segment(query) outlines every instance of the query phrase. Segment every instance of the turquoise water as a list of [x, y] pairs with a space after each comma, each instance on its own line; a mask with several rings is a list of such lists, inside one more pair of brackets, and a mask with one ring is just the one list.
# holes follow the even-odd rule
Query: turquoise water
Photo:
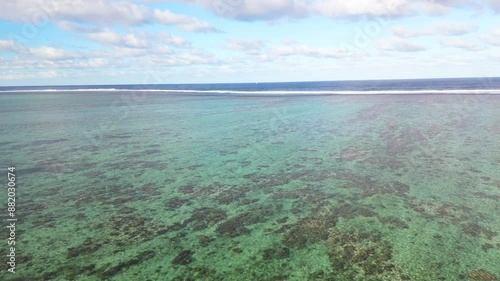
[[[17, 183], [16, 274], [1, 271], [0, 280], [430, 280], [498, 280], [500, 272], [500, 96], [475, 95], [276, 96], [172, 95], [149, 93], [61, 93], [0, 94], [0, 150], [2, 169], [15, 166]], [[6, 202], [7, 193], [3, 191], [0, 202]], [[9, 247], [4, 242], [2, 253]]]

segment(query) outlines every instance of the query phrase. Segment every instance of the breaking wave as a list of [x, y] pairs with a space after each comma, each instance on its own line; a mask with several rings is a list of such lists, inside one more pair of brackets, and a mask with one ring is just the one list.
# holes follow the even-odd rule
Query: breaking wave
[[38, 89], [0, 90], [0, 93], [26, 93], [69, 92], [140, 92], [189, 94], [236, 95], [415, 95], [438, 94], [454, 94], [459, 95], [482, 94], [486, 94], [495, 95], [500, 94], [500, 89], [436, 89], [414, 90], [357, 90], [353, 91], [349, 90], [291, 90], [257, 90], [253, 91], [231, 90], [199, 90], [191, 89], [187, 90], [179, 89], [129, 89], [107, 88], [83, 88], [81, 89]]

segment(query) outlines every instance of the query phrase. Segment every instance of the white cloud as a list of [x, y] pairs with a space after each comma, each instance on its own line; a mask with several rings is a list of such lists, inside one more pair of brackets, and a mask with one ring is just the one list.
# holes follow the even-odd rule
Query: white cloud
[[[52, 73], [57, 73], [59, 78], [64, 77], [65, 72], [77, 70], [75, 75], [79, 77], [78, 70], [100, 70], [107, 69], [114, 72], [118, 69], [142, 69], [147, 64], [156, 68], [181, 66], [206, 65], [220, 64], [222, 61], [211, 54], [193, 50], [183, 51], [177, 51], [167, 46], [158, 45], [152, 49], [142, 48], [133, 48], [118, 46], [114, 46], [110, 49], [101, 49], [84, 51], [78, 51], [68, 50], [46, 46], [36, 47], [28, 47], [14, 43], [14, 52], [19, 56], [9, 59], [1, 58], [0, 70], [5, 74], [0, 79], [7, 80], [14, 79], [47, 78], [50, 76], [26, 76], [24, 73], [28, 71], [31, 73], [41, 73], [41, 71], [49, 71]], [[135, 45], [142, 46], [141, 41], [135, 42], [130, 35], [116, 37], [112, 36], [105, 41], [112, 43], [121, 42], [120, 40], [131, 40], [130, 45]], [[167, 40], [171, 40], [172, 36], [165, 33], [162, 40], [162, 35], [155, 34], [158, 41]], [[2, 45], [10, 45], [5, 42], [0, 41]]]
[[16, 44], [14, 40], [0, 40], [0, 50], [14, 50], [16, 48]]
[[46, 46], [42, 46], [42, 47], [33, 48], [29, 48], [29, 53], [33, 55], [35, 58], [45, 60], [63, 60], [77, 58], [81, 56], [75, 52], [65, 50]]
[[401, 39], [384, 39], [377, 42], [376, 41], [376, 45], [379, 49], [388, 51], [409, 52], [415, 52], [427, 50], [424, 46]]
[[1, 71], [0, 74], [0, 80], [18, 80], [22, 79], [43, 78], [52, 78], [60, 76], [60, 74], [55, 71], [50, 70], [48, 71], [24, 72], [6, 71]]
[[[150, 51], [149, 49], [145, 49], [133, 48], [117, 46], [111, 49], [101, 51], [101, 55], [106, 57], [113, 58], [124, 58], [122, 59], [133, 57], [139, 57], [147, 55]], [[166, 53], [170, 53], [173, 51], [170, 49], [163, 51]]]
[[471, 51], [478, 51], [483, 49], [483, 48], [474, 43], [469, 40], [464, 39], [460, 38], [449, 38], [441, 40], [441, 43], [443, 46], [457, 48], [466, 50]]
[[344, 49], [340, 48], [316, 48], [303, 45], [298, 46], [276, 46], [272, 48], [270, 54], [276, 56], [303, 56], [319, 58], [342, 58], [347, 56], [351, 53]]
[[327, 0], [318, 0], [315, 4], [314, 9], [320, 14], [330, 17], [346, 17], [370, 15], [373, 16], [398, 16], [411, 14], [412, 11], [410, 2], [406, 0], [369, 0], [349, 1]]
[[68, 31], [82, 33], [87, 33], [94, 32], [100, 30], [100, 29], [95, 26], [92, 26], [84, 25], [80, 23], [76, 23], [68, 21], [59, 21], [58, 23], [57, 21], [57, 26], [62, 29]]
[[273, 20], [288, 17], [302, 17], [310, 15], [319, 15], [336, 18], [374, 16], [392, 16], [397, 17], [421, 14], [442, 14], [447, 12], [454, 8], [467, 6], [479, 9], [482, 7], [489, 7], [500, 12], [500, 5], [498, 0], [483, 0], [479, 1], [473, 0], [361, 0], [353, 1], [331, 0], [278, 0], [256, 1], [234, 0], [175, 0], [179, 2], [194, 4], [203, 7], [208, 10], [221, 17], [230, 18], [247, 21], [252, 20]]
[[118, 33], [108, 29], [104, 29], [106, 30], [102, 30], [88, 33], [86, 36], [90, 39], [98, 42], [107, 44], [118, 45], [122, 43], [123, 39], [122, 35]]
[[416, 10], [423, 12], [424, 14], [437, 15], [441, 15], [446, 13], [450, 11], [451, 9], [463, 6], [466, 6], [478, 8], [478, 3], [474, 0], [421, 0], [419, 1], [413, 1]]
[[232, 18], [240, 20], [269, 20], [287, 16], [294, 17], [300, 17], [308, 14], [312, 7], [308, 5], [306, 0], [278, 0], [256, 1], [234, 0], [176, 0], [179, 2], [189, 3], [201, 6], [219, 16], [228, 18]]
[[86, 37], [94, 41], [105, 44], [108, 44], [120, 47], [131, 48], [152, 48], [158, 45], [168, 45], [176, 47], [189, 47], [190, 43], [186, 40], [180, 37], [174, 36], [168, 33], [162, 32], [157, 33], [135, 32], [123, 34], [107, 29], [97, 30], [85, 34]]
[[490, 33], [486, 35], [482, 35], [480, 38], [487, 43], [494, 46], [500, 46], [500, 28], [499, 28], [491, 31]]
[[194, 32], [214, 32], [219, 30], [211, 26], [207, 23], [194, 18], [182, 15], [175, 14], [170, 11], [166, 10], [162, 11], [155, 8], [153, 15], [156, 20], [160, 23], [170, 25], [176, 25], [181, 29], [185, 31]]
[[492, 10], [494, 10], [496, 12], [500, 12], [500, 1], [496, 0], [487, 0], [488, 3]]
[[350, 51], [344, 48], [324, 48], [312, 47], [304, 45], [291, 44], [274, 46], [268, 46], [260, 40], [249, 40], [231, 39], [226, 46], [226, 48], [237, 51], [239, 51], [252, 56], [262, 61], [273, 61], [280, 60], [280, 58], [295, 56], [300, 56], [316, 58], [344, 58], [352, 55]]
[[186, 52], [178, 52], [172, 55], [164, 56], [153, 55], [145, 58], [146, 62], [152, 64], [156, 67], [182, 66], [195, 65], [219, 64], [223, 62], [210, 54], [197, 51], [188, 51]]
[[227, 47], [228, 49], [245, 52], [245, 53], [250, 54], [257, 54], [261, 52], [261, 51], [264, 47], [264, 43], [260, 40], [246, 40], [232, 39], [228, 41]]
[[[479, 38], [491, 46], [495, 47], [496, 46], [500, 46], [500, 28], [496, 28], [487, 33], [479, 35]], [[0, 45], [1, 47], [1, 43]]]
[[[241, 75], [240, 66], [248, 67], [259, 73], [266, 67], [285, 69], [313, 69], [315, 65], [346, 65], [356, 70], [357, 65], [371, 64], [378, 60], [382, 64], [386, 62], [385, 58], [407, 62], [408, 57], [417, 61], [432, 54], [440, 56], [446, 53], [455, 54], [456, 50], [445, 48], [434, 48], [432, 52], [419, 54], [394, 52], [418, 52], [436, 44], [471, 51], [477, 51], [478, 65], [482, 63], [483, 53], [494, 53], [500, 45], [500, 30], [474, 35], [478, 28], [475, 24], [466, 22], [447, 22], [429, 23], [424, 26], [388, 26], [391, 21], [401, 24], [410, 22], [405, 20], [400, 21], [400, 17], [427, 14], [442, 14], [461, 7], [474, 7], [473, 3], [489, 3], [489, 7], [496, 8], [494, 0], [358, 0], [354, 1], [328, 0], [173, 0], [198, 5], [221, 17], [245, 21], [264, 20], [269, 22], [284, 23], [283, 18], [292, 23], [284, 28], [295, 28], [294, 18], [324, 16], [335, 20], [327, 20], [311, 21], [318, 29], [316, 34], [309, 34], [300, 27], [292, 36], [300, 42], [287, 39], [279, 42], [284, 35], [275, 33], [286, 29], [271, 25], [267, 31], [265, 24], [239, 23], [236, 27], [246, 25], [244, 30], [232, 28], [228, 36], [247, 40], [234, 39], [226, 41], [227, 36], [198, 37], [191, 42], [181, 37], [165, 32], [147, 32], [168, 26], [191, 32], [214, 32], [218, 31], [208, 23], [193, 16], [178, 14], [164, 8], [156, 9], [139, 2], [156, 2], [154, 0], [9, 0], [4, 2], [0, 11], [0, 20], [16, 21], [17, 27], [22, 27], [24, 22], [34, 21], [40, 24], [52, 22], [62, 29], [76, 34], [63, 40], [50, 30], [42, 35], [49, 35], [42, 40], [0, 40], [0, 72], [9, 77], [21, 77], [25, 72], [38, 73], [43, 70], [62, 77], [67, 72], [106, 73], [118, 73], [122, 70], [136, 72], [149, 67], [173, 72], [192, 69], [199, 73], [205, 69], [209, 75], [217, 76], [216, 70], [231, 73], [236, 69]], [[355, 24], [344, 20], [385, 20], [385, 25], [362, 46], [358, 44], [356, 31], [346, 30]], [[203, 45], [206, 49], [216, 46], [224, 48], [216, 52], [235, 50], [219, 56], [195, 48]], [[335, 48], [334, 42], [351, 42], [345, 36], [353, 36], [352, 54], [347, 48]], [[375, 42], [389, 29], [397, 38]], [[317, 39], [317, 34], [326, 30], [331, 31], [330, 38]], [[55, 45], [40, 46], [35, 44], [56, 39]], [[371, 56], [346, 62], [341, 59], [354, 56]], [[418, 41], [406, 40], [410, 37], [432, 36]], [[456, 21], [459, 17], [454, 14], [447, 18]], [[249, 32], [244, 38], [241, 34], [247, 27]], [[472, 54], [466, 51], [462, 53], [474, 59]], [[477, 24], [486, 23], [488, 19], [479, 20]], [[75, 35], [80, 37], [81, 41], [73, 40]], [[155, 24], [164, 26], [142, 26], [148, 24]], [[227, 21], [219, 21], [225, 24], [232, 24]]]
[[173, 47], [187, 48], [191, 46], [190, 42], [181, 37], [175, 36], [165, 32], [149, 33], [151, 32], [139, 32], [131, 30], [129, 33], [123, 34], [107, 28], [102, 28], [83, 26], [67, 22], [61, 22], [58, 27], [66, 30], [80, 33], [87, 38], [98, 43], [111, 45], [122, 48], [150, 49], [154, 48], [158, 51], [164, 51]]
[[399, 37], [407, 38], [412, 37], [419, 37], [423, 36], [432, 35], [434, 31], [427, 29], [408, 29], [401, 26], [395, 26], [397, 27], [393, 27], [391, 31], [395, 35]]
[[478, 29], [477, 25], [468, 23], [436, 23], [434, 28], [438, 31], [437, 32], [443, 35], [459, 36], [471, 33], [477, 30]]
[[158, 43], [172, 45], [176, 47], [178, 47], [187, 48], [191, 46], [191, 43], [185, 39], [177, 36], [175, 36], [165, 32], [160, 32], [158, 33], [150, 33], [147, 35], [151, 36], [152, 40], [156, 39]]
[[431, 27], [416, 29], [409, 29], [402, 26], [396, 26], [391, 29], [392, 33], [397, 36], [402, 38], [417, 37], [432, 35], [437, 35], [437, 34], [449, 36], [459, 36], [469, 34], [477, 31], [478, 27], [476, 24], [470, 23], [443, 22], [436, 22]]
[[130, 1], [122, 0], [17, 0], [15, 1], [4, 1], [2, 9], [0, 11], [0, 19], [21, 22], [28, 21], [36, 25], [46, 24], [48, 20], [56, 23], [63, 22], [79, 23], [85, 22], [100, 26], [120, 25], [133, 26], [158, 23], [159, 24], [174, 25], [185, 31], [200, 32], [216, 31], [216, 29], [208, 24], [193, 17], [176, 14], [168, 10], [152, 10], [146, 6], [136, 4]]

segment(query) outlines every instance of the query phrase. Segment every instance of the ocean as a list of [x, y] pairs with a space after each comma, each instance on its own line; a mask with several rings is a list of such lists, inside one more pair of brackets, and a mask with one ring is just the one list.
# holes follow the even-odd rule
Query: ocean
[[[412, 280], [418, 281], [497, 280], [500, 276], [500, 78], [446, 79], [221, 84], [0, 87], [0, 162], [2, 169], [2, 235], [5, 239], [2, 248], [5, 270], [0, 271], [0, 280], [331, 280], [339, 281]], [[11, 266], [13, 252], [15, 273], [6, 271]]]

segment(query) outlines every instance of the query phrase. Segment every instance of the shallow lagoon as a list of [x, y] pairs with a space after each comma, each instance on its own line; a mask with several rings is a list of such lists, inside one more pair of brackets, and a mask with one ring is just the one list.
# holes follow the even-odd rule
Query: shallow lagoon
[[182, 95], [151, 93], [68, 93], [0, 94], [0, 149], [2, 167], [15, 166], [17, 178], [17, 274], [0, 273], [1, 280], [423, 280], [493, 280], [500, 278], [500, 96], [476, 95], [272, 96]]

